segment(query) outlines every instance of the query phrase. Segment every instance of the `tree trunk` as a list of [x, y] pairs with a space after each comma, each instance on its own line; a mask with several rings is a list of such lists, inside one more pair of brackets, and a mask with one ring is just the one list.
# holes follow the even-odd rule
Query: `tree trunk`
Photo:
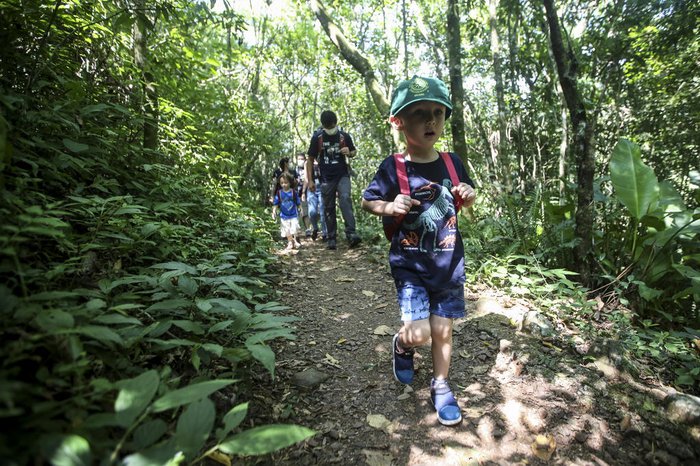
[[460, 21], [458, 5], [457, 0], [448, 0], [447, 25], [447, 38], [449, 61], [449, 69], [453, 108], [451, 118], [451, 127], [454, 151], [459, 154], [465, 166], [468, 166], [468, 158], [466, 142], [464, 116], [464, 93], [461, 66], [461, 44]]
[[133, 49], [135, 65], [141, 74], [142, 90], [142, 101], [139, 106], [142, 108], [143, 120], [143, 148], [149, 150], [156, 150], [158, 146], [158, 119], [159, 115], [158, 96], [156, 86], [152, 74], [148, 71], [147, 44], [148, 23], [145, 10], [144, 1], [140, 0], [137, 4], [136, 15], [136, 20], [133, 27]]
[[569, 46], [568, 56], [563, 41], [558, 17], [552, 0], [544, 0], [547, 20], [549, 25], [551, 45], [559, 79], [568, 109], [574, 141], [573, 148], [576, 157], [578, 185], [577, 190], [577, 203], [575, 235], [578, 240], [574, 253], [574, 259], [581, 282], [587, 285], [591, 283], [593, 216], [593, 182], [595, 167], [595, 160], [591, 142], [593, 137], [593, 128], [589, 123], [584, 105], [577, 87], [576, 74], [577, 63], [574, 54]]
[[363, 78], [368, 91], [376, 107], [382, 116], [388, 116], [390, 109], [390, 105], [385, 92], [380, 84], [370, 63], [350, 41], [345, 36], [343, 32], [330, 18], [323, 4], [318, 0], [310, 0], [309, 5], [312, 11], [316, 16], [330, 39], [340, 52], [344, 58]]
[[492, 139], [492, 146], [496, 156], [496, 161], [499, 167], [500, 175], [500, 180], [506, 187], [510, 187], [510, 171], [504, 149], [506, 138], [506, 110], [502, 70], [500, 52], [500, 42], [498, 30], [498, 14], [499, 0], [489, 0], [488, 6], [489, 10], [490, 43], [494, 74], [495, 86], [498, 114], [498, 130]]

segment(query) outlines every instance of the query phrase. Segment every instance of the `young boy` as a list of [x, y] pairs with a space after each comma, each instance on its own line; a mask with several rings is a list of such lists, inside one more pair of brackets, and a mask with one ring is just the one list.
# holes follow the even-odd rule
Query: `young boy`
[[288, 251], [301, 246], [296, 237], [300, 228], [298, 221], [298, 211], [301, 203], [297, 193], [293, 187], [295, 181], [293, 175], [287, 172], [283, 172], [278, 179], [281, 187], [274, 196], [273, 201], [272, 219], [276, 219], [278, 206], [280, 210], [281, 235], [287, 238], [288, 244], [285, 250]]
[[[459, 199], [467, 208], [474, 203], [475, 195], [472, 182], [458, 156], [448, 153], [460, 183], [453, 185], [447, 163], [433, 147], [441, 135], [452, 108], [446, 85], [437, 78], [414, 77], [399, 84], [392, 97], [390, 123], [405, 136], [406, 152], [385, 158], [363, 196], [362, 208], [381, 217], [386, 225], [405, 215], [392, 237], [389, 260], [396, 287], [403, 325], [392, 341], [393, 376], [401, 383], [411, 384], [414, 375], [413, 356], [415, 347], [425, 344], [432, 338], [433, 378], [431, 382], [431, 400], [436, 410], [439, 422], [445, 425], [456, 425], [462, 420], [461, 411], [448, 383], [448, 378], [452, 347], [452, 320], [466, 315], [463, 288], [465, 281], [463, 245], [457, 225], [457, 214], [454, 201]], [[396, 163], [404, 163], [411, 195], [401, 194]]]

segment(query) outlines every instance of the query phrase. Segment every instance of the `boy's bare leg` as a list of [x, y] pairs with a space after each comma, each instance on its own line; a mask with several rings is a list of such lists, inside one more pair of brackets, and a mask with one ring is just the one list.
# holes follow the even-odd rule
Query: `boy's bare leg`
[[430, 322], [430, 332], [432, 339], [432, 344], [431, 348], [433, 364], [434, 379], [448, 379], [452, 349], [452, 319], [435, 315], [431, 315], [429, 320]]
[[399, 337], [398, 341], [401, 348], [408, 349], [424, 345], [428, 341], [431, 336], [431, 323], [427, 318], [422, 320], [404, 322], [402, 327], [399, 331]]

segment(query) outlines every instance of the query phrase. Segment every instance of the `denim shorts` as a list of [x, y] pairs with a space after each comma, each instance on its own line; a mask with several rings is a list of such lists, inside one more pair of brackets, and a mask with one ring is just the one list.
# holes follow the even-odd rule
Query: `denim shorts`
[[403, 282], [396, 282], [398, 303], [401, 310], [401, 320], [405, 322], [427, 319], [431, 314], [447, 318], [461, 318], [465, 316], [465, 308], [464, 291], [461, 286], [457, 286], [445, 289], [435, 290], [429, 290], [422, 286]]

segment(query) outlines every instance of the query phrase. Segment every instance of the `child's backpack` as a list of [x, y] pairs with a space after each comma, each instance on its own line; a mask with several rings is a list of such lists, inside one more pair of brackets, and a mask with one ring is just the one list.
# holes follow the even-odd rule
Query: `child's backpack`
[[[405, 160], [403, 154], [398, 153], [393, 155], [395, 160], [396, 170], [399, 185], [400, 193], [406, 195], [410, 195], [410, 188], [406, 169]], [[446, 166], [453, 186], [457, 186], [460, 182], [450, 155], [446, 152], [440, 152], [440, 155]], [[393, 223], [384, 223], [384, 232], [387, 240], [391, 241], [398, 228], [406, 215], [395, 217]], [[454, 200], [456, 212], [458, 212], [463, 202], [462, 198]]]
[[[297, 206], [300, 204], [298, 198], [297, 190], [293, 188], [292, 187], [293, 199], [295, 206]], [[277, 190], [276, 195], [277, 199], [279, 199], [280, 207], [282, 202], [281, 195], [281, 188]]]

